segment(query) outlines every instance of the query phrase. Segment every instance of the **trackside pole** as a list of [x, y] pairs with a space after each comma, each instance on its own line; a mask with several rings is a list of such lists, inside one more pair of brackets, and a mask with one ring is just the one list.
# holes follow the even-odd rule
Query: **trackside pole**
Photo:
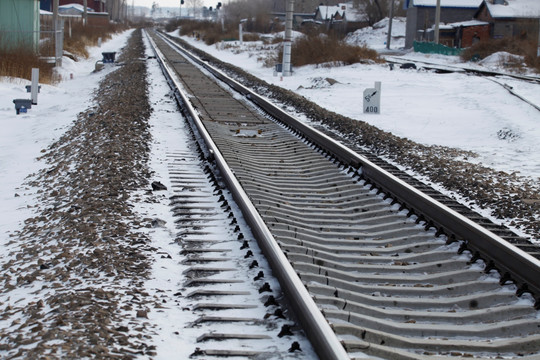
[[286, 17], [286, 22], [284, 43], [283, 56], [283, 63], [282, 76], [291, 76], [291, 61], [292, 39], [293, 12], [294, 10], [294, 0], [287, 0]]
[[37, 105], [38, 94], [39, 86], [39, 68], [32, 68], [31, 79], [31, 100], [33, 105]]

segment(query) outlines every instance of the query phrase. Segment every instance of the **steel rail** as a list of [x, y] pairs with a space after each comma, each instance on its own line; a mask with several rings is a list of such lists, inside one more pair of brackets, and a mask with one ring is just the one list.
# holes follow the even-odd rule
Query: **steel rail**
[[487, 263], [486, 271], [496, 268], [500, 271], [502, 279], [506, 281], [512, 279], [519, 287], [518, 293], [527, 292], [532, 293], [536, 300], [535, 308], [540, 308], [540, 261], [486, 229], [408, 184], [375, 164], [363, 156], [346, 147], [323, 133], [305, 124], [295, 117], [287, 113], [267, 99], [244, 86], [207, 62], [200, 59], [175, 42], [168, 40], [171, 44], [214, 76], [247, 98], [275, 118], [301, 134], [306, 138], [344, 163], [354, 168], [367, 180], [371, 182], [418, 216], [422, 216], [426, 223], [437, 228], [455, 240], [460, 240], [464, 241], [462, 248], [482, 257]]
[[462, 72], [482, 77], [499, 85], [509, 92], [512, 95], [540, 111], [540, 106], [536, 105], [513, 90], [511, 86], [492, 79], [492, 77], [500, 77], [504, 76], [523, 81], [536, 83], [540, 83], [540, 77], [497, 72], [493, 71], [448, 65], [437, 64], [424, 61], [413, 60], [407, 61], [390, 57], [386, 57], [387, 61], [397, 64], [402, 64], [410, 62], [424, 64], [422, 67], [429, 70], [435, 70], [447, 72]]
[[453, 65], [439, 64], [434, 63], [426, 61], [414, 59], [408, 59], [398, 58], [391, 56], [385, 56], [385, 58], [388, 62], [396, 64], [413, 63], [425, 64], [421, 67], [428, 69], [445, 71], [452, 72], [464, 72], [484, 76], [505, 76], [520, 80], [531, 82], [540, 83], [540, 76], [528, 75], [523, 75], [507, 73], [495, 71], [471, 68], [470, 67]]
[[258, 242], [280, 284], [303, 328], [321, 359], [338, 360], [350, 359], [342, 344], [313, 300], [266, 225], [247, 195], [204, 126], [190, 102], [186, 94], [182, 91], [182, 87], [174, 75], [174, 71], [167, 64], [152, 38], [147, 35], [162, 69], [183, 109], [192, 120], [208, 151], [208, 155], [216, 164], [220, 171], [222, 176], [244, 216]]

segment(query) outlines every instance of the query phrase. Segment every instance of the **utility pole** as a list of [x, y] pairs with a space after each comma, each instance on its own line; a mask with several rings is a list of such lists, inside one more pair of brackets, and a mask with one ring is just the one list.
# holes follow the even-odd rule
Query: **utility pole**
[[441, 12], [440, 4], [440, 0], [437, 0], [436, 4], [435, 21], [435, 29], [434, 40], [435, 44], [439, 44], [439, 35], [440, 15], [440, 10]]
[[59, 25], [59, 18], [58, 14], [59, 4], [59, 0], [53, 0], [53, 24], [54, 40], [55, 48], [54, 46], [55, 67], [62, 67], [63, 43], [63, 36], [59, 33], [62, 29]]
[[390, 0], [390, 10], [389, 19], [388, 30], [386, 48], [389, 49], [390, 49], [391, 39], [392, 28], [392, 24], [394, 8], [394, 0]]
[[53, 0], [53, 31], [57, 32], [56, 31], [57, 29], [58, 18], [58, 14], [59, 0]]
[[287, 0], [286, 15], [286, 20], [285, 33], [283, 54], [282, 75], [285, 76], [291, 76], [291, 62], [292, 40], [293, 14], [294, 8], [294, 0]]
[[87, 0], [83, 0], [83, 8], [84, 6], [83, 13], [83, 26], [87, 26], [88, 19], [87, 8]]

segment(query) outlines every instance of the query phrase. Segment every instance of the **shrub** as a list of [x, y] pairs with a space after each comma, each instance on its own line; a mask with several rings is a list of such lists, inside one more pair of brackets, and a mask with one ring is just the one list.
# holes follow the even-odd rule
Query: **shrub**
[[[12, 77], [16, 78], [31, 79], [31, 68], [40, 68], [40, 82], [48, 84], [54, 83], [60, 80], [54, 74], [53, 68], [54, 64], [48, 63], [40, 58], [40, 54], [36, 54], [29, 50], [21, 48], [15, 48], [8, 50], [2, 50], [0, 58], [0, 76]], [[71, 37], [69, 35], [67, 25], [65, 29], [64, 40], [64, 50], [78, 56], [88, 58], [87, 46], [96, 46], [100, 37], [104, 40], [110, 39], [113, 34], [126, 29], [126, 25], [110, 24], [106, 26], [88, 26], [84, 27], [81, 23], [72, 24]], [[40, 51], [43, 56], [52, 56], [54, 49], [50, 39], [42, 39], [42, 43]]]
[[204, 41], [208, 46], [224, 40], [238, 39], [238, 29], [228, 30], [223, 31], [221, 23], [209, 21], [186, 20], [182, 20], [180, 24], [180, 35], [197, 37]]
[[[526, 65], [540, 73], [540, 60], [537, 55], [537, 47], [531, 42], [523, 39], [513, 38], [503, 38], [501, 39], [492, 39], [480, 42], [466, 49], [461, 53], [461, 57], [464, 61], [468, 61], [485, 58], [497, 52], [507, 52], [516, 55], [524, 56]], [[520, 64], [515, 64], [514, 67], [520, 67]]]
[[26, 49], [20, 49], [14, 48], [7, 51], [2, 51], [0, 58], [0, 78], [1, 76], [31, 80], [31, 76], [32, 68], [39, 68], [40, 70], [39, 79], [41, 83], [50, 84], [57, 82], [57, 80], [54, 76], [53, 65], [41, 60], [38, 55]]
[[[370, 49], [364, 46], [360, 47], [351, 45], [334, 37], [321, 35], [317, 36], [308, 36], [297, 39], [293, 44], [292, 50], [291, 61], [294, 66], [301, 66], [310, 64], [342, 65], [347, 65], [371, 61], [374, 62], [383, 62], [375, 50]], [[277, 59], [282, 59], [282, 51], [281, 49]]]
[[69, 36], [67, 28], [65, 28], [64, 41], [64, 49], [69, 52], [78, 56], [86, 58], [88, 57], [87, 47], [93, 46], [97, 46], [98, 42], [98, 38], [100, 38], [104, 41], [110, 39], [112, 35], [127, 29], [126, 25], [116, 24], [109, 24], [106, 26], [83, 26], [82, 23], [77, 23], [72, 25], [71, 37]]

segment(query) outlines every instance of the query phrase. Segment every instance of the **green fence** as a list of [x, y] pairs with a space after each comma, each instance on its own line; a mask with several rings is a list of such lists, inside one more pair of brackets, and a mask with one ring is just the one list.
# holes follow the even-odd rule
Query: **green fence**
[[441, 44], [437, 44], [429, 42], [420, 42], [414, 41], [413, 45], [414, 47], [414, 51], [417, 52], [429, 54], [456, 55], [454, 56], [461, 55], [462, 49], [458, 48], [452, 48]]

